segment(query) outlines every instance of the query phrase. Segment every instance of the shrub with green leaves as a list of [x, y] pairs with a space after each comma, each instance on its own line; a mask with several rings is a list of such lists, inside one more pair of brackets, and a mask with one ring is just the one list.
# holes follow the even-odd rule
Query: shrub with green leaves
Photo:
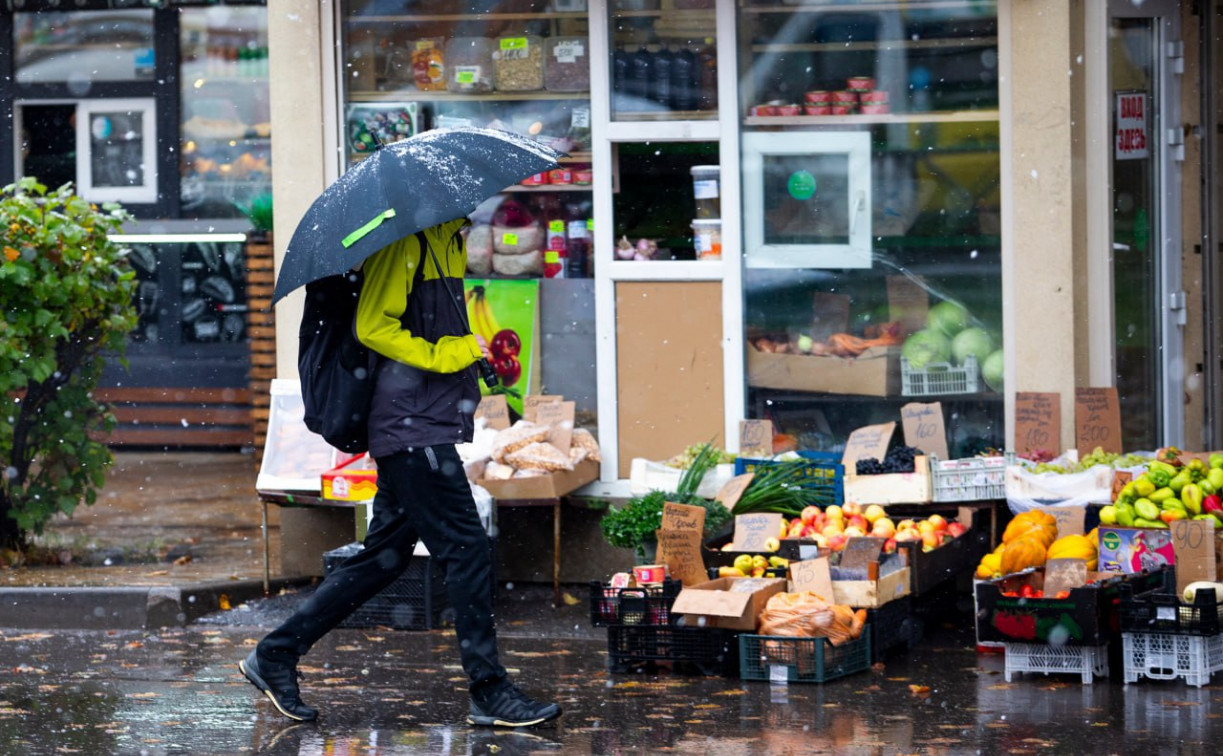
[[72, 513], [80, 502], [93, 503], [113, 458], [107, 446], [96, 439], [114, 427], [114, 416], [91, 396], [107, 358], [123, 359], [127, 336], [137, 323], [133, 299], [136, 282], [124, 247], [107, 239], [132, 217], [116, 204], [98, 207], [73, 194], [70, 183], [51, 192], [31, 177], [0, 190], [0, 300], [3, 304], [0, 325], [0, 453], [0, 549], [22, 548], [27, 532], [39, 533], [56, 512]]

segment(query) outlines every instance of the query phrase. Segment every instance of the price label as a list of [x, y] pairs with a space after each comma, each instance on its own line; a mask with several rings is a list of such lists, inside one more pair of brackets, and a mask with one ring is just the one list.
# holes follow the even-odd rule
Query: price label
[[771, 683], [778, 684], [788, 684], [789, 678], [789, 667], [785, 665], [775, 664], [769, 664], [770, 674], [769, 679]]
[[524, 37], [520, 38], [502, 38], [499, 42], [499, 46], [502, 60], [524, 59], [529, 56], [529, 40]]
[[1177, 608], [1169, 606], [1156, 606], [1157, 621], [1175, 621], [1178, 619]]
[[562, 220], [553, 220], [548, 223], [549, 232], [555, 234], [565, 234], [565, 222]]
[[475, 84], [481, 71], [480, 67], [476, 66], [474, 67], [455, 67], [455, 80], [457, 84], [464, 85], [471, 85]]
[[580, 58], [584, 56], [584, 45], [580, 42], [574, 41], [558, 42], [553, 48], [553, 54], [558, 63], [574, 63]]
[[502, 240], [504, 244], [509, 245], [518, 245], [518, 234], [508, 232], [503, 234]]
[[1051, 392], [1017, 392], [1015, 403], [1015, 441], [1017, 453], [1024, 454], [1033, 451], [1042, 450], [1057, 455], [1061, 450], [1060, 427], [1060, 394]]

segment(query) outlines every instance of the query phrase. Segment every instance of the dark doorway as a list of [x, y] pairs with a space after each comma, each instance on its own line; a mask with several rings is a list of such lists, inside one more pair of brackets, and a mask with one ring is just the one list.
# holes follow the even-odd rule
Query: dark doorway
[[76, 145], [75, 128], [76, 108], [75, 104], [57, 105], [22, 105], [22, 130], [22, 176], [35, 177], [51, 190], [76, 179]]

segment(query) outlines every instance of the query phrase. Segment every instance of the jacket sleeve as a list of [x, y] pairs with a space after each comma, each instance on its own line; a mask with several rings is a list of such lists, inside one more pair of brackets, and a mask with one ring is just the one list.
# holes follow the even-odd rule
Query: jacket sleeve
[[408, 237], [380, 250], [364, 262], [364, 281], [357, 308], [356, 333], [358, 340], [372, 350], [386, 357], [419, 369], [439, 373], [453, 373], [463, 370], [480, 358], [481, 352], [475, 335], [445, 336], [435, 343], [416, 336], [402, 326], [401, 319], [406, 309], [409, 291], [416, 265], [422, 263], [415, 237]]

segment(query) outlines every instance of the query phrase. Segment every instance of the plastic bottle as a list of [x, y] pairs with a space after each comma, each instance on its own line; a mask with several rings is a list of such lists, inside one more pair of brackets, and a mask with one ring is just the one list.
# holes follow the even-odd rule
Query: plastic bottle
[[671, 74], [672, 79], [671, 92], [671, 109], [679, 111], [688, 111], [695, 110], [697, 106], [696, 87], [699, 80], [697, 76], [697, 59], [693, 52], [686, 47], [682, 47], [672, 55]]
[[651, 99], [667, 107], [672, 104], [672, 81], [673, 55], [665, 44], [654, 56], [652, 76]]
[[587, 231], [587, 220], [583, 218], [575, 218], [568, 221], [567, 232], [568, 267], [567, 276], [571, 278], [581, 278], [586, 277], [586, 265], [589, 249], [589, 243]]
[[698, 81], [698, 96], [696, 106], [698, 110], [716, 110], [718, 102], [717, 79], [717, 64], [716, 49], [711, 45], [702, 49], [698, 57], [697, 71], [694, 78]]
[[546, 225], [546, 241], [544, 249], [544, 274], [546, 278], [565, 278], [568, 265], [568, 251], [566, 233], [567, 224], [564, 213], [559, 209], [548, 213], [548, 219]]
[[630, 54], [624, 49], [623, 45], [619, 45], [613, 53], [612, 62], [613, 111], [625, 110], [629, 84], [628, 82], [631, 59]]
[[[632, 56], [630, 64], [628, 93], [631, 98], [645, 99], [649, 97], [653, 66], [653, 56], [643, 44]], [[640, 103], [635, 104], [629, 103], [629, 109], [638, 110], [642, 109]]]

